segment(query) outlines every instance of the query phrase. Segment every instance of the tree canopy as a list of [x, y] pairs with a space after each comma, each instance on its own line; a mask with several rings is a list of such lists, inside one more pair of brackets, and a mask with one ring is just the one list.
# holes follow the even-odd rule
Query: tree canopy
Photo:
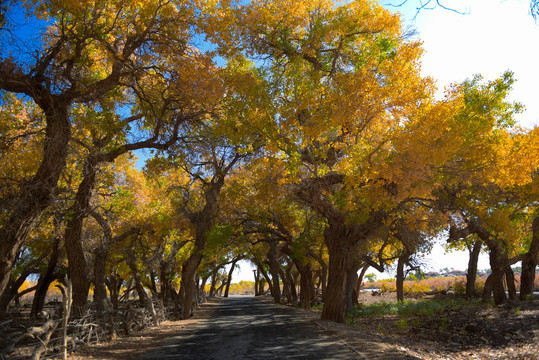
[[[395, 264], [402, 279], [404, 266], [416, 267], [417, 258], [429, 251], [436, 236], [447, 236], [452, 247], [476, 241], [489, 252], [492, 274], [484, 295], [504, 302], [503, 276], [512, 276], [510, 265], [523, 261], [522, 298], [529, 294], [539, 255], [538, 224], [539, 129], [521, 129], [513, 120], [523, 106], [508, 99], [515, 79], [509, 70], [496, 79], [484, 79], [478, 74], [445, 90], [440, 98], [434, 80], [421, 74], [422, 43], [406, 31], [402, 19], [373, 0], [345, 2], [326, 0], [228, 2], [206, 1], [11, 1], [0, 12], [0, 233], [0, 317], [17, 293], [17, 284], [31, 273], [38, 273], [46, 291], [53, 279], [66, 272], [73, 284], [75, 316], [84, 315], [91, 286], [98, 309], [116, 308], [123, 285], [135, 289], [142, 304], [150, 304], [153, 296], [181, 307], [184, 319], [190, 316], [210, 277], [212, 294], [226, 285], [224, 267], [245, 258], [257, 266], [257, 293], [263, 277], [276, 301], [298, 299], [295, 284], [300, 277], [300, 297], [307, 308], [323, 294], [323, 318], [341, 322], [357, 298], [358, 285], [369, 267], [381, 270]], [[31, 42], [9, 15], [21, 10], [39, 31]], [[143, 168], [135, 164], [134, 151], [152, 151]], [[33, 266], [46, 258], [49, 266]]]

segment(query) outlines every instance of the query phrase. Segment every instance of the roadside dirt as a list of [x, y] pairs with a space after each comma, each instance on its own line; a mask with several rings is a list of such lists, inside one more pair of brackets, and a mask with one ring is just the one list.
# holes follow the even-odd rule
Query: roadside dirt
[[[539, 360], [539, 299], [529, 302], [516, 302], [497, 307], [491, 307], [480, 304], [473, 304], [455, 309], [448, 308], [434, 314], [405, 316], [387, 315], [383, 316], [377, 315], [356, 318], [344, 331], [352, 338], [355, 331], [383, 336], [387, 342], [401, 346], [409, 354], [426, 360], [457, 359], [522, 359]], [[386, 293], [381, 296], [373, 296], [366, 291], [360, 295], [360, 302], [366, 304], [377, 302], [396, 302], [396, 293]]]
[[168, 338], [183, 332], [187, 331], [200, 321], [211, 316], [220, 300], [219, 298], [211, 298], [200, 307], [193, 317], [187, 320], [169, 321], [162, 322], [159, 327], [151, 327], [124, 337], [120, 337], [106, 343], [88, 346], [79, 348], [76, 353], [69, 355], [67, 359], [76, 360], [133, 360], [138, 358], [142, 353], [150, 351], [158, 347]]

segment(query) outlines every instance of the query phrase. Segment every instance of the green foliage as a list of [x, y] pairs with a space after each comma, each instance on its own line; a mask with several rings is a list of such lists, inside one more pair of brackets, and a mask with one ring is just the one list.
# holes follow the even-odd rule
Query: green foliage
[[373, 273], [365, 275], [365, 279], [366, 277], [370, 283], [374, 283], [372, 282], [376, 281], [377, 276]]
[[458, 309], [471, 304], [464, 299], [449, 299], [447, 300], [430, 300], [412, 301], [394, 302], [396, 303], [383, 302], [355, 307], [350, 316], [358, 317], [362, 316], [385, 315], [432, 315], [448, 309]]

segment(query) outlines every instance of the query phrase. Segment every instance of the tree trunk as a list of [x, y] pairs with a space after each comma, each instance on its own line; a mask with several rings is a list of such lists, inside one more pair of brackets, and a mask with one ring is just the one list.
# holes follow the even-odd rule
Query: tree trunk
[[118, 310], [119, 300], [119, 293], [121, 288], [122, 280], [115, 274], [109, 276], [108, 281], [106, 278], [106, 284], [109, 290], [112, 306], [114, 310]]
[[352, 310], [354, 305], [358, 305], [358, 293], [355, 291], [358, 278], [357, 270], [358, 272], [358, 266], [357, 261], [351, 261], [351, 262], [347, 271], [346, 290], [346, 313]]
[[262, 262], [255, 258], [253, 258], [253, 261], [256, 265], [260, 273], [262, 274], [263, 278], [259, 283], [260, 287], [259, 293], [260, 295], [264, 295], [265, 290], [264, 279], [268, 285], [271, 294], [273, 298], [274, 297], [272, 283], [270, 278], [268, 274], [265, 270]]
[[219, 269], [219, 267], [216, 267], [212, 273], [211, 278], [211, 283], [209, 295], [211, 297], [215, 296], [217, 281]]
[[258, 269], [258, 268], [257, 268], [254, 274], [255, 279], [254, 286], [254, 294], [255, 296], [259, 296], [260, 295], [259, 290], [259, 283], [260, 277], [259, 279], [260, 273]]
[[18, 198], [14, 201], [9, 213], [4, 216], [5, 220], [0, 228], [0, 294], [2, 294], [8, 285], [12, 269], [15, 263], [20, 247], [34, 227], [40, 215], [51, 203], [55, 195], [59, 178], [65, 166], [68, 150], [68, 145], [71, 134], [71, 127], [68, 116], [69, 103], [65, 102], [63, 98], [49, 93], [38, 84], [33, 98], [43, 111], [46, 118], [46, 125], [42, 159], [39, 167], [33, 178], [24, 184], [17, 193]]
[[292, 269], [295, 263], [291, 262], [287, 265], [285, 276], [287, 278], [289, 286], [290, 292], [290, 302], [295, 303], [297, 300], [298, 296], [296, 288], [296, 281], [294, 280], [294, 276], [292, 276]]
[[492, 272], [487, 278], [485, 281], [485, 282], [482, 294], [482, 301], [484, 302], [488, 301], [490, 297], [493, 290], [492, 281]]
[[52, 252], [49, 261], [47, 268], [44, 273], [41, 274], [37, 284], [37, 286], [32, 304], [31, 317], [36, 317], [43, 309], [45, 302], [47, 292], [50, 285], [56, 278], [55, 273], [56, 267], [58, 262], [59, 254], [60, 242], [60, 238], [56, 237], [54, 241]]
[[283, 294], [286, 299], [287, 303], [292, 303], [293, 301], [291, 291], [291, 284], [288, 277], [287, 278], [286, 274], [280, 265], [278, 268], [279, 277], [282, 279], [283, 287]]
[[491, 283], [494, 301], [495, 304], [498, 305], [503, 304], [506, 300], [506, 295], [504, 287], [503, 282], [505, 263], [503, 256], [498, 248], [492, 248], [489, 255], [491, 268], [492, 272], [490, 276], [492, 278]]
[[368, 270], [370, 266], [367, 264], [365, 264], [362, 268], [360, 274], [357, 279], [355, 290], [357, 295], [359, 296], [359, 294], [362, 288], [363, 280], [367, 270]]
[[279, 265], [277, 261], [276, 246], [275, 241], [270, 244], [270, 249], [267, 254], [268, 258], [268, 263], [270, 271], [271, 277], [271, 281], [270, 286], [273, 290], [271, 292], [275, 303], [279, 304], [281, 300], [280, 301], [281, 296], [279, 280]]
[[110, 310], [111, 305], [108, 299], [106, 288], [106, 263], [108, 255], [108, 251], [103, 247], [99, 247], [95, 250], [94, 257], [94, 292], [93, 299], [96, 306], [97, 311], [101, 312]]
[[238, 260], [234, 260], [231, 265], [228, 275], [227, 279], [226, 286], [224, 294], [224, 297], [227, 298], [229, 294], [230, 284], [231, 286], [232, 275], [235, 268], [236, 264]]
[[85, 314], [86, 305], [90, 283], [88, 266], [82, 245], [82, 231], [84, 219], [88, 216], [87, 212], [96, 180], [98, 165], [93, 161], [87, 158], [84, 168], [84, 177], [79, 186], [73, 203], [67, 212], [68, 221], [66, 223], [64, 239], [68, 264], [69, 274], [72, 284], [73, 297], [72, 308], [72, 316], [79, 317]]
[[528, 300], [532, 298], [536, 273], [536, 269], [539, 257], [539, 216], [536, 216], [533, 221], [532, 228], [532, 239], [529, 250], [522, 261], [522, 267], [520, 291], [520, 300]]
[[397, 266], [396, 283], [397, 300], [400, 301], [404, 301], [404, 290], [403, 286], [404, 280], [404, 268], [405, 264], [408, 259], [408, 255], [407, 254], [398, 258]]
[[200, 290], [204, 296], [206, 296], [205, 287], [207, 283], [208, 277], [209, 279], [209, 275], [205, 276], [201, 279], [201, 288]]
[[265, 278], [261, 278], [259, 282], [259, 295], [263, 296], [265, 291], [265, 285], [267, 281], [266, 282]]
[[193, 253], [186, 261], [183, 265], [182, 270], [182, 284], [184, 289], [182, 301], [182, 307], [183, 319], [189, 319], [192, 315], [192, 309], [194, 298], [196, 294], [195, 283], [195, 279], [197, 270], [202, 258], [202, 256], [197, 248], [195, 248]]
[[[18, 278], [10, 281], [7, 288], [5, 290], [0, 296], [0, 320], [5, 319], [8, 309], [10, 302], [15, 298], [17, 298], [18, 290], [25, 282], [27, 277], [32, 273], [36, 271], [34, 266], [34, 262], [30, 263], [22, 271]], [[37, 262], [41, 261], [38, 258]]]
[[329, 256], [329, 275], [321, 318], [323, 319], [342, 323], [345, 319], [346, 313], [346, 304], [347, 276], [349, 268], [349, 257], [353, 253], [350, 239], [348, 239], [348, 232], [345, 224], [335, 225], [331, 225], [325, 229], [324, 234], [325, 241], [328, 248]]
[[321, 288], [322, 292], [322, 297], [323, 297], [326, 291], [327, 282], [326, 281], [327, 279], [328, 269], [327, 265], [323, 259], [321, 254], [323, 245], [318, 255], [313, 253], [309, 254], [319, 263], [320, 267], [319, 274], [319, 282], [318, 287]]
[[298, 267], [298, 271], [300, 271], [300, 275], [301, 279], [300, 278], [301, 285], [300, 296], [302, 300], [304, 309], [311, 310], [311, 304], [314, 300], [312, 297], [313, 293], [312, 289], [313, 287], [313, 283], [311, 266], [312, 265], [308, 264], [304, 266]]
[[516, 300], [517, 297], [516, 292], [515, 279], [514, 274], [510, 266], [506, 265], [504, 270], [505, 274], [508, 296], [510, 300]]
[[133, 258], [130, 255], [127, 259], [127, 262], [132, 274], [132, 278], [134, 282], [135, 289], [139, 297], [140, 306], [145, 307], [149, 305], [149, 299], [148, 295], [145, 290], [141, 279], [135, 263]]
[[472, 249], [469, 250], [470, 256], [468, 264], [468, 268], [466, 276], [466, 296], [469, 300], [475, 297], [475, 286], [477, 274], [478, 266], [478, 261], [482, 245], [482, 241], [478, 240], [474, 242]]

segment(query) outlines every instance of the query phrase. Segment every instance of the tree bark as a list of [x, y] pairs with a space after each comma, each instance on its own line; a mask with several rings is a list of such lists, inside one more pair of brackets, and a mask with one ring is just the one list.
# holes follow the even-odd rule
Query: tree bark
[[139, 297], [140, 306], [145, 307], [149, 305], [149, 298], [146, 292], [142, 283], [142, 280], [138, 271], [136, 265], [132, 256], [128, 256], [127, 261], [128, 266], [131, 270], [132, 276], [133, 282], [134, 280], [135, 289]]
[[[17, 199], [6, 216], [6, 220], [0, 230], [0, 280], [0, 294], [4, 292], [10, 279], [11, 272], [21, 245], [33, 229], [37, 220], [44, 210], [51, 204], [57, 189], [57, 184], [66, 162], [69, 140], [71, 136], [71, 127], [68, 117], [68, 111], [69, 103], [63, 97], [54, 95], [42, 88], [41, 84], [36, 83], [35, 88], [27, 89], [27, 91], [15, 91], [25, 93], [31, 96], [41, 108], [45, 114], [46, 122], [45, 137], [43, 149], [43, 155], [39, 168], [31, 180], [27, 182], [19, 189]], [[0, 79], [0, 87], [7, 90], [12, 91], [4, 85]]]
[[258, 292], [260, 296], [264, 295], [265, 289], [265, 285], [267, 281], [266, 282], [265, 278], [261, 278], [259, 282], [259, 290]]
[[355, 289], [357, 295], [359, 295], [360, 292], [362, 288], [363, 280], [367, 270], [369, 269], [370, 265], [366, 264], [361, 268], [361, 271], [359, 276], [358, 276]]
[[218, 273], [218, 272], [220, 268], [218, 267], [216, 267], [212, 273], [211, 278], [211, 283], [209, 295], [211, 297], [215, 296]]
[[516, 292], [515, 279], [513, 271], [510, 266], [511, 265], [506, 265], [504, 269], [507, 288], [508, 296], [510, 300], [516, 300], [517, 297]]
[[193, 253], [186, 261], [183, 265], [182, 270], [182, 286], [184, 289], [182, 301], [182, 309], [183, 319], [189, 319], [192, 315], [192, 309], [194, 298], [196, 294], [195, 276], [199, 265], [202, 259], [202, 256], [199, 249], [195, 248]]
[[224, 294], [224, 297], [227, 298], [229, 294], [230, 284], [231, 286], [232, 275], [235, 268], [236, 264], [238, 260], [235, 259], [232, 263], [228, 274], [226, 286]]
[[106, 288], [106, 263], [108, 255], [108, 251], [103, 247], [98, 247], [94, 253], [94, 292], [93, 299], [96, 306], [97, 311], [101, 312], [110, 310], [111, 304], [108, 299]]
[[268, 263], [270, 271], [271, 277], [271, 281], [270, 285], [272, 289], [271, 292], [275, 303], [279, 304], [281, 301], [281, 296], [279, 280], [279, 265], [277, 261], [276, 246], [275, 242], [270, 242], [270, 248], [267, 254], [268, 258]]
[[260, 273], [258, 269], [259, 268], [257, 268], [254, 274], [255, 279], [254, 284], [254, 294], [255, 296], [259, 296], [260, 295], [259, 290], [259, 280]]
[[404, 301], [404, 291], [403, 287], [404, 279], [404, 268], [405, 264], [408, 259], [408, 255], [407, 254], [398, 258], [397, 266], [396, 283], [397, 300], [400, 301]]
[[41, 274], [37, 284], [37, 286], [32, 304], [31, 317], [36, 317], [38, 313], [42, 311], [44, 306], [47, 292], [50, 285], [56, 278], [55, 273], [56, 268], [58, 261], [60, 250], [59, 252], [60, 244], [60, 237], [55, 237], [53, 247], [49, 260], [47, 268], [44, 273]]
[[343, 323], [346, 315], [347, 287], [347, 276], [349, 268], [349, 256], [353, 253], [350, 239], [348, 237], [348, 230], [344, 224], [335, 225], [331, 224], [324, 230], [324, 236], [329, 254], [329, 275], [321, 318], [323, 319]]
[[477, 274], [478, 266], [478, 261], [482, 245], [482, 241], [478, 240], [474, 242], [473, 247], [469, 251], [470, 256], [468, 264], [468, 268], [466, 276], [466, 296], [469, 300], [475, 297], [475, 286]]
[[9, 305], [12, 300], [16, 297], [18, 293], [18, 289], [23, 285], [27, 277], [33, 272], [35, 272], [34, 264], [29, 264], [21, 273], [16, 279], [10, 281], [5, 291], [1, 294], [0, 299], [0, 320], [4, 320], [6, 317]]
[[118, 310], [119, 300], [119, 294], [121, 287], [122, 282], [123, 282], [118, 275], [114, 274], [112, 274], [106, 280], [106, 284], [109, 290], [112, 306], [114, 310]]
[[532, 299], [537, 266], [539, 258], [539, 216], [536, 216], [533, 221], [532, 226], [532, 240], [528, 251], [522, 261], [522, 267], [520, 291], [520, 299], [525, 300]]
[[286, 277], [290, 292], [290, 302], [294, 304], [297, 300], [298, 296], [296, 288], [296, 282], [293, 275], [292, 276], [292, 271], [294, 264], [294, 262], [289, 262], [289, 263], [286, 268], [285, 277]]
[[301, 290], [300, 288], [300, 297], [302, 301], [304, 309], [311, 310], [311, 304], [314, 299], [312, 298], [313, 290], [312, 292], [313, 284], [311, 265], [309, 264], [302, 266], [295, 265], [300, 273]]
[[490, 263], [491, 268], [492, 272], [489, 278], [491, 278], [491, 284], [494, 302], [497, 305], [503, 304], [507, 299], [504, 287], [503, 282], [505, 263], [503, 256], [498, 248], [492, 248], [489, 255]]
[[291, 284], [286, 274], [283, 270], [281, 266], [280, 266], [276, 269], [278, 269], [279, 276], [282, 281], [283, 285], [283, 294], [286, 299], [287, 304], [288, 303], [292, 303], [293, 302], [291, 290]]
[[86, 310], [86, 305], [90, 284], [90, 280], [88, 276], [89, 269], [82, 245], [82, 234], [83, 222], [86, 217], [95, 183], [98, 169], [98, 164], [87, 158], [84, 168], [84, 176], [79, 186], [73, 203], [67, 212], [67, 219], [64, 239], [68, 264], [69, 274], [72, 284], [73, 297], [72, 304], [72, 312], [73, 316], [78, 317], [83, 316]]
[[356, 284], [358, 280], [358, 261], [350, 261], [349, 267], [347, 271], [346, 290], [346, 313], [353, 309], [353, 306], [358, 305], [358, 294], [355, 290], [356, 288]]

